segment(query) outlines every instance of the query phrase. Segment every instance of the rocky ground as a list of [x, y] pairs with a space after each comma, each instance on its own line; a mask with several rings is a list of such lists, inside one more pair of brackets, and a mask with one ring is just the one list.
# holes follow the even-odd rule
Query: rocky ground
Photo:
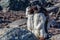
[[12, 11], [14, 12], [11, 11], [6, 13], [0, 12], [0, 28], [3, 28], [7, 26], [8, 24], [13, 22], [14, 21], [19, 20], [24, 18], [25, 16], [24, 12], [20, 11], [16, 12], [18, 11]]

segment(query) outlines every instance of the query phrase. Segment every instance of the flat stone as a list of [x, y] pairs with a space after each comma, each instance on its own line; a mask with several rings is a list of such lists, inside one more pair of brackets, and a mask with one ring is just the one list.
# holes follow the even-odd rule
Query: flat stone
[[19, 19], [21, 20], [17, 20], [7, 25], [10, 27], [13, 28], [20, 26], [18, 25], [24, 25], [27, 21], [27, 19]]

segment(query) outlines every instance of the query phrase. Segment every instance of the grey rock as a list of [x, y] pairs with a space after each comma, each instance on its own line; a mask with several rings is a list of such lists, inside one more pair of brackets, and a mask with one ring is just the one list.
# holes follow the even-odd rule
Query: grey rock
[[37, 40], [37, 39], [34, 34], [27, 30], [18, 28], [14, 28], [9, 31], [5, 33], [7, 34], [3, 35], [4, 36], [0, 38], [0, 40]]
[[10, 27], [13, 28], [20, 26], [18, 25], [22, 25], [26, 23], [27, 21], [27, 19], [19, 19], [21, 20], [17, 20], [7, 25]]

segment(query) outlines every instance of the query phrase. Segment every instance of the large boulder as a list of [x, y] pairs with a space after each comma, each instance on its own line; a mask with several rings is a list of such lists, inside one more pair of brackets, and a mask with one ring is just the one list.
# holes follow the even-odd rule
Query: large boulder
[[6, 33], [6, 34], [1, 37], [0, 36], [0, 40], [37, 40], [37, 39], [34, 35], [34, 34], [27, 30], [18, 28], [13, 28], [7, 32]]

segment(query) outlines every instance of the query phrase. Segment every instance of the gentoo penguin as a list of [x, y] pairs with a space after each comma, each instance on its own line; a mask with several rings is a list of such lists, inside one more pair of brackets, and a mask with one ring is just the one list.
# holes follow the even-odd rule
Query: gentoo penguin
[[30, 31], [32, 31], [33, 25], [33, 13], [34, 13], [33, 9], [29, 6], [26, 8], [26, 12], [27, 22], [27, 29]]
[[42, 37], [44, 39], [46, 36], [47, 35], [45, 31], [45, 24], [44, 26], [46, 19], [46, 18], [44, 14], [42, 13], [40, 13], [39, 9], [38, 11], [37, 5], [34, 9], [34, 31], [33, 32], [36, 36], [37, 37], [41, 39]]

